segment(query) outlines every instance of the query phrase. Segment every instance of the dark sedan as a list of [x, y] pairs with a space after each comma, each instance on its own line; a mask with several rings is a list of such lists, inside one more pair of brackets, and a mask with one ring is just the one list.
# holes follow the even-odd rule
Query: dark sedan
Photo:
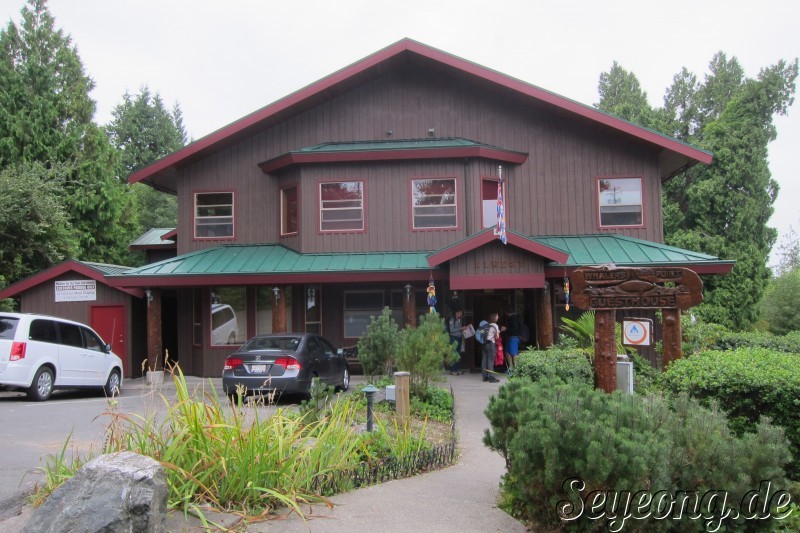
[[227, 395], [234, 397], [239, 394], [263, 393], [277, 391], [288, 394], [300, 394], [308, 397], [313, 377], [319, 377], [322, 382], [340, 391], [348, 390], [350, 382], [350, 374], [346, 357], [323, 337], [310, 333], [283, 333], [261, 335], [251, 338], [237, 351], [225, 359], [222, 379], [223, 389]]

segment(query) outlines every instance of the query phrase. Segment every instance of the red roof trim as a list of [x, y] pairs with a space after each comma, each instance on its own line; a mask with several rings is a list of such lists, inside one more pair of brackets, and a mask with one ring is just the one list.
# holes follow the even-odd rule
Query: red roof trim
[[472, 147], [456, 147], [432, 149], [408, 149], [349, 151], [314, 153], [302, 153], [296, 152], [288, 153], [258, 165], [264, 173], [273, 172], [295, 164], [324, 163], [382, 161], [391, 160], [406, 160], [460, 158], [474, 157], [495, 160], [513, 164], [523, 164], [528, 158], [528, 154], [484, 147], [474, 146]]
[[[735, 265], [735, 262], [726, 262], [702, 264], [694, 264], [688, 263], [686, 264], [672, 263], [664, 266], [677, 267], [683, 267], [691, 270], [700, 275], [722, 275], [729, 274]], [[571, 266], [567, 267], [559, 266], [555, 267], [545, 267], [545, 274], [548, 279], [555, 278], [562, 278], [566, 275], [570, 275], [579, 266]], [[648, 269], [652, 265], [647, 265]], [[628, 265], [619, 265], [623, 267]]]
[[[433, 254], [429, 255], [427, 259], [430, 266], [434, 267], [446, 262], [480, 247], [499, 238], [494, 235], [492, 230], [488, 229], [456, 244]], [[541, 244], [511, 232], [507, 233], [507, 243], [545, 258], [549, 260], [564, 263], [568, 260], [569, 255], [561, 251]]]
[[141, 290], [122, 288], [110, 284], [108, 279], [99, 271], [75, 260], [68, 260], [61, 263], [30, 277], [13, 284], [0, 291], [0, 299], [9, 298], [19, 294], [51, 280], [63, 274], [71, 271], [75, 272], [102, 283], [107, 286], [111, 286], [134, 297], [143, 298], [144, 294]]
[[216, 131], [176, 152], [132, 174], [127, 180], [131, 183], [142, 181], [232, 136], [256, 125], [262, 121], [367, 70], [372, 67], [404, 52], [411, 52], [505, 87], [647, 141], [703, 163], [710, 164], [713, 158], [710, 154], [601, 112], [589, 107], [495, 71], [406, 38], [281, 99]]
[[169, 232], [168, 232], [161, 236], [161, 240], [176, 240], [178, 233], [178, 232], [177, 228], [173, 230]]

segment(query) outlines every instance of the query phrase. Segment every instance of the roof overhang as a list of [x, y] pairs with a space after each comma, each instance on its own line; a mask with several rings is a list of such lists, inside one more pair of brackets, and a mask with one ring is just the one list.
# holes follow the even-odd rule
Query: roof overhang
[[[138, 298], [143, 298], [145, 293], [135, 288], [127, 288], [115, 286], [110, 283], [106, 274], [86, 263], [75, 260], [68, 260], [49, 268], [37, 274], [22, 280], [0, 290], [0, 299], [11, 298], [69, 272], [74, 272], [109, 286], [111, 286], [125, 293]], [[115, 267], [113, 268], [122, 269], [122, 267]]]
[[128, 179], [130, 183], [144, 182], [162, 191], [175, 192], [177, 175], [182, 168], [261, 130], [275, 125], [286, 119], [331, 99], [361, 84], [376, 78], [401, 65], [414, 63], [452, 76], [479, 82], [485, 86], [495, 87], [533, 103], [546, 106], [586, 120], [590, 123], [635, 138], [657, 149], [661, 154], [661, 176], [665, 178], [686, 167], [698, 162], [708, 164], [713, 160], [711, 154], [672, 138], [631, 123], [530, 84], [409, 39], [404, 39], [248, 115], [133, 173]]
[[290, 152], [259, 164], [264, 173], [271, 173], [296, 164], [414, 160], [429, 159], [480, 158], [518, 165], [524, 163], [528, 158], [528, 154], [458, 138], [446, 139], [417, 139], [397, 141], [377, 141], [334, 143], [326, 143]]

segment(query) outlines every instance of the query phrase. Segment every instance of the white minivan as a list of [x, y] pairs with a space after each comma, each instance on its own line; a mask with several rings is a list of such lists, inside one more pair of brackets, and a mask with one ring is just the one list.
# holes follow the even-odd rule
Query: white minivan
[[122, 384], [122, 361], [100, 337], [97, 333], [84, 324], [64, 319], [43, 315], [0, 312], [0, 388], [26, 391], [29, 399], [37, 401], [47, 400], [55, 388], [94, 388], [103, 389], [106, 395], [111, 396], [118, 394]]

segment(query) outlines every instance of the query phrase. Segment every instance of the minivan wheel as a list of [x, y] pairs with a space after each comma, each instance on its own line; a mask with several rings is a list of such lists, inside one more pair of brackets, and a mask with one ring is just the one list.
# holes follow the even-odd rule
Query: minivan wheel
[[35, 401], [45, 401], [50, 397], [53, 389], [53, 372], [47, 367], [41, 367], [35, 375], [30, 388], [28, 389], [27, 393], [28, 399]]
[[111, 373], [108, 378], [106, 385], [104, 387], [104, 392], [107, 397], [112, 397], [120, 395], [120, 375], [119, 371], [115, 369]]

